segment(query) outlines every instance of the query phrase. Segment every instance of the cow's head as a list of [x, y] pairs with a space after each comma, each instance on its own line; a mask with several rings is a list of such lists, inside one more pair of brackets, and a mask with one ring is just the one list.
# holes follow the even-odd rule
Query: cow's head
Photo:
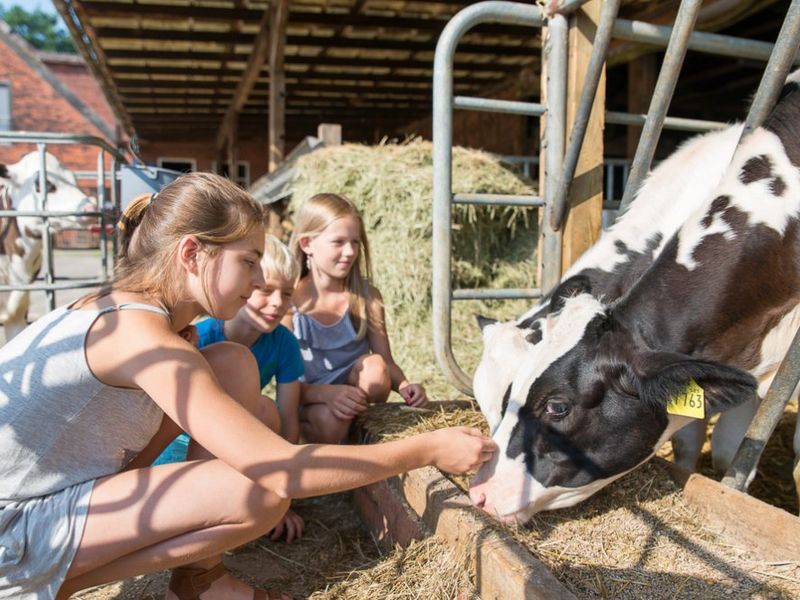
[[590, 286], [587, 278], [580, 275], [569, 278], [560, 284], [549, 294], [516, 321], [501, 322], [478, 316], [478, 324], [482, 330], [483, 352], [481, 360], [473, 376], [473, 391], [477, 402], [488, 423], [492, 434], [499, 424], [507, 404], [513, 378], [520, 366], [535, 364], [537, 360], [536, 355], [541, 346], [536, 345], [542, 340], [544, 329], [552, 328], [558, 313], [563, 306], [566, 299], [581, 293], [590, 293]]
[[[46, 156], [47, 194], [47, 210], [62, 212], [85, 212], [97, 210], [96, 201], [85, 194], [77, 185], [75, 175], [61, 165], [57, 158], [47, 152]], [[14, 208], [21, 211], [42, 210], [42, 193], [40, 179], [41, 159], [38, 152], [31, 152], [13, 165], [0, 165], [0, 176], [11, 189]], [[18, 217], [18, 225], [23, 235], [38, 236], [43, 232], [43, 220], [39, 217]], [[61, 216], [50, 218], [51, 229], [56, 230], [71, 226], [87, 224], [91, 219], [79, 216]]]
[[505, 389], [501, 418], [492, 435], [500, 448], [491, 461], [482, 467], [471, 486], [470, 494], [475, 504], [502, 520], [523, 522], [539, 511], [567, 507], [580, 502], [615, 479], [647, 460], [672, 433], [690, 421], [689, 417], [667, 415], [667, 400], [683, 391], [692, 379], [704, 389], [707, 414], [718, 412], [752, 398], [757, 384], [752, 376], [737, 369], [683, 355], [648, 350], [635, 334], [635, 324], [624, 325], [616, 321], [612, 310], [586, 293], [565, 299], [561, 310], [547, 318], [540, 340], [527, 349], [509, 387]]

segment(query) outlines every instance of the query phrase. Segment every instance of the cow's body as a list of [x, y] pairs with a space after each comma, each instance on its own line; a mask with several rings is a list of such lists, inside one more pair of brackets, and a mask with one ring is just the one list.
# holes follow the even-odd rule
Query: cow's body
[[575, 504], [651, 457], [663, 442], [692, 419], [667, 413], [666, 404], [694, 379], [704, 390], [708, 414], [747, 404], [757, 388], [765, 391], [800, 322], [800, 77], [797, 72], [789, 76], [782, 98], [764, 126], [751, 134], [737, 151], [719, 187], [676, 233], [628, 293], [610, 304], [585, 293], [562, 300], [561, 313], [539, 325], [544, 333], [540, 342], [526, 348], [528, 368], [517, 371], [508, 394], [505, 411], [494, 436], [501, 448], [492, 463], [480, 472], [470, 492], [475, 502], [500, 518], [524, 520], [539, 511]]
[[[38, 217], [0, 217], [0, 283], [20, 286], [32, 283], [41, 268], [42, 252], [43, 220]], [[21, 211], [41, 210], [41, 196], [39, 189], [40, 156], [37, 151], [28, 154], [17, 163], [0, 168], [0, 204], [3, 210], [14, 209]], [[97, 210], [94, 201], [86, 196], [77, 186], [74, 174], [61, 166], [54, 156], [46, 154], [48, 198], [47, 210], [67, 212]], [[26, 325], [26, 317], [29, 305], [29, 291], [14, 291], [0, 294], [0, 320], [4, 325], [6, 341], [14, 338]], [[55, 217], [50, 219], [51, 230], [56, 231], [66, 226], [83, 222], [80, 217]]]
[[[652, 171], [639, 191], [629, 210], [563, 275], [561, 285], [555, 291], [556, 297], [585, 290], [605, 302], [614, 301], [630, 289], [692, 212], [700, 205], [719, 183], [731, 160], [743, 126], [739, 124], [724, 129], [691, 138]], [[514, 322], [494, 324], [484, 327], [484, 354], [473, 379], [476, 399], [492, 430], [499, 425], [504, 393], [508, 390], [518, 365], [517, 358], [529, 342], [540, 339], [542, 318], [557, 311], [560, 307], [552, 307], [549, 295]], [[677, 441], [675, 451], [678, 463], [685, 468], [693, 469], [701, 448], [705, 427], [700, 424]]]

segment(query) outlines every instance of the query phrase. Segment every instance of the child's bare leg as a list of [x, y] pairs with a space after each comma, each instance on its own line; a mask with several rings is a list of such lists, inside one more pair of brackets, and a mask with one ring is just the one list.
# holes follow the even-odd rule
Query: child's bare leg
[[380, 354], [368, 354], [359, 358], [350, 371], [348, 378], [348, 384], [359, 387], [366, 392], [370, 403], [381, 403], [386, 401], [391, 391], [391, 381], [387, 364]]
[[[143, 573], [181, 565], [208, 568], [220, 562], [222, 551], [238, 546], [270, 531], [288, 509], [290, 503], [260, 488], [250, 480], [217, 460], [204, 460], [132, 471], [138, 478], [134, 484], [120, 478], [123, 474], [108, 477], [96, 484], [80, 549], [73, 562], [63, 589], [70, 593], [86, 587]], [[257, 369], [250, 350], [235, 344], [221, 343], [201, 349], [224, 389], [254, 413], [279, 427], [279, 419], [261, 407], [273, 404], [261, 400]], [[204, 598], [252, 598], [252, 588], [227, 576], [214, 583]], [[228, 489], [235, 493], [238, 484], [242, 489], [242, 501], [238, 506], [233, 495], [229, 501], [221, 498], [219, 506], [205, 496], [228, 496]], [[160, 431], [151, 442], [156, 448], [147, 447], [140, 455], [159, 454], [164, 444]], [[190, 459], [211, 455], [197, 444], [190, 445]], [[216, 465], [217, 475], [190, 475], [201, 466], [209, 470], [209, 465]], [[117, 553], [105, 552], [112, 537], [118, 546]], [[164, 476], [160, 484], [152, 485], [170, 467], [178, 471]], [[162, 519], [159, 526], [154, 526], [152, 517], [158, 511]], [[165, 418], [161, 430], [176, 427]], [[227, 490], [225, 494], [208, 494], [209, 489]], [[102, 496], [107, 488], [114, 497], [105, 501]], [[101, 538], [96, 552], [92, 541], [95, 535]], [[151, 535], [152, 543], [146, 544], [145, 531]], [[121, 528], [104, 523], [109, 519]], [[169, 591], [166, 598], [175, 598]], [[108, 511], [104, 506], [115, 507]]]
[[333, 414], [326, 404], [307, 404], [301, 407], [300, 424], [302, 437], [309, 442], [320, 443], [338, 443], [346, 437], [353, 419], [342, 419]]
[[[211, 460], [164, 465], [116, 474], [98, 481], [93, 492], [82, 540], [59, 596], [63, 598], [86, 587], [210, 558], [266, 533], [280, 520], [289, 503], [259, 486], [219, 460]], [[226, 577], [220, 580], [205, 594], [205, 598], [252, 598], [252, 588]], [[225, 490], [224, 494], [210, 493], [211, 490]]]

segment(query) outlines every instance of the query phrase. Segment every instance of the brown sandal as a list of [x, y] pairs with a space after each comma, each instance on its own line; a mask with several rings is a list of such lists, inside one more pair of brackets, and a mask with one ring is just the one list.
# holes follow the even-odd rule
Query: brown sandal
[[[205, 569], [194, 567], [179, 567], [173, 568], [168, 588], [181, 600], [199, 600], [200, 595], [208, 590], [213, 582], [222, 577], [228, 572], [223, 563], [221, 562], [209, 569]], [[253, 600], [281, 600], [283, 593], [277, 590], [271, 589], [264, 590], [260, 589], [254, 589]]]

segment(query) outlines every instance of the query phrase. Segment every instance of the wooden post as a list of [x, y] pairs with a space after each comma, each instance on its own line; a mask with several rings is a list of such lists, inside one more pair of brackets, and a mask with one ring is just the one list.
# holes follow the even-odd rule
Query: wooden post
[[[637, 58], [628, 63], [628, 87], [627, 106], [628, 112], [635, 114], [647, 114], [658, 75], [658, 64], [655, 54], [648, 54]], [[626, 157], [632, 160], [635, 155], [641, 133], [643, 127], [631, 125], [627, 127]]]
[[[562, 246], [562, 273], [566, 271], [583, 253], [598, 240], [601, 230], [603, 191], [603, 139], [605, 96], [605, 72], [603, 70], [572, 185], [569, 199], [570, 209], [563, 227]], [[570, 17], [567, 98], [567, 135], [568, 139], [581, 94], [603, 0], [591, 0]]]
[[339, 146], [342, 142], [342, 129], [340, 124], [333, 124], [323, 123], [318, 125], [317, 133], [317, 137], [323, 142], [325, 146]]
[[238, 121], [239, 123], [238, 112], [233, 116], [232, 127], [228, 136], [227, 150], [226, 155], [228, 167], [228, 179], [235, 182], [237, 181], [238, 171]]
[[288, 11], [288, 0], [274, 0], [270, 34], [269, 72], [270, 78], [269, 109], [269, 172], [274, 171], [284, 158], [285, 130], [285, 83], [284, 52]]

